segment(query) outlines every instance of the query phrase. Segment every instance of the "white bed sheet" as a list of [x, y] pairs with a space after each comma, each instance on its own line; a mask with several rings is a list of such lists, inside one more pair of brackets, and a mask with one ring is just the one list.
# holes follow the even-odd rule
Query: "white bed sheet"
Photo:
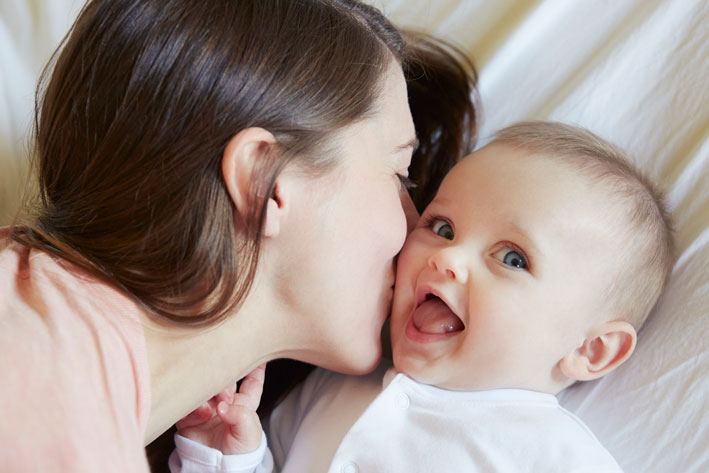
[[[662, 472], [703, 473], [709, 471], [709, 436], [707, 400], [709, 393], [709, 322], [709, 122], [709, 2], [702, 0], [546, 0], [371, 0], [398, 23], [433, 32], [459, 45], [473, 57], [480, 71], [480, 88], [484, 110], [480, 144], [496, 129], [524, 119], [554, 119], [584, 126], [625, 148], [646, 171], [665, 186], [676, 221], [679, 256], [667, 291], [640, 335], [637, 353], [620, 369], [600, 381], [577, 385], [560, 396], [563, 403], [585, 420], [628, 472]], [[33, 92], [39, 71], [81, 7], [81, 0], [0, 0], [0, 225], [8, 223], [16, 210], [26, 168], [27, 139], [32, 121]]]
[[39, 74], [53, 51], [64, 36], [83, 4], [82, 0], [0, 0], [0, 226], [9, 224], [15, 213], [26, 182], [27, 155], [30, 148], [29, 139], [33, 121], [34, 93]]

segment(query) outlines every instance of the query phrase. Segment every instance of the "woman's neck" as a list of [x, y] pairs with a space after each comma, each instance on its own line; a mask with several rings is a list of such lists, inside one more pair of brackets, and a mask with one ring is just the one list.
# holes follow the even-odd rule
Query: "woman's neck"
[[[144, 443], [149, 443], [177, 421], [214, 395], [247, 374], [261, 363], [287, 355], [287, 351], [279, 344], [284, 331], [277, 328], [283, 325], [270, 317], [275, 312], [265, 304], [247, 304], [254, 299], [250, 296], [238, 313], [231, 316], [217, 326], [200, 329], [165, 327], [144, 316], [143, 324], [147, 348], [151, 382], [151, 410]], [[256, 311], [253, 307], [267, 308]]]

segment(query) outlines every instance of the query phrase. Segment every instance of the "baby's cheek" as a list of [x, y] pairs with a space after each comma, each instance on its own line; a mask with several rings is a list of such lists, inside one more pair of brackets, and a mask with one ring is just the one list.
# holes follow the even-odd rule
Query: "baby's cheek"
[[411, 233], [415, 227], [418, 220], [420, 216], [407, 190], [403, 190], [400, 194], [402, 206], [403, 208], [407, 226], [407, 235]]
[[418, 240], [420, 229], [415, 233], [409, 234], [404, 243], [398, 258], [400, 263], [399, 264], [411, 270], [418, 265], [420, 265], [425, 258], [425, 252], [423, 247]]

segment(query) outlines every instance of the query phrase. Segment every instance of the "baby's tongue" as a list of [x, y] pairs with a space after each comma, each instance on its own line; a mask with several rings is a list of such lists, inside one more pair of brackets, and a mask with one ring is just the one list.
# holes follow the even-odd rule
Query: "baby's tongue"
[[434, 297], [422, 303], [413, 313], [413, 322], [415, 326], [420, 332], [434, 334], [443, 334], [463, 330], [464, 326], [460, 320], [448, 307], [441, 299]]

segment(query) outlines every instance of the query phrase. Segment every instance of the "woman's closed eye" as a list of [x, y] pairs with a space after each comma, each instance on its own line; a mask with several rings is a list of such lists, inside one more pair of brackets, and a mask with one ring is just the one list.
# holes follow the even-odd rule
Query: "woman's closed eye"
[[397, 172], [397, 176], [400, 182], [400, 188], [403, 189], [410, 190], [416, 188], [417, 184], [411, 179], [406, 175]]
[[518, 248], [507, 245], [505, 245], [496, 250], [492, 255], [496, 259], [506, 265], [516, 269], [528, 270], [529, 266], [528, 260], [524, 253]]

